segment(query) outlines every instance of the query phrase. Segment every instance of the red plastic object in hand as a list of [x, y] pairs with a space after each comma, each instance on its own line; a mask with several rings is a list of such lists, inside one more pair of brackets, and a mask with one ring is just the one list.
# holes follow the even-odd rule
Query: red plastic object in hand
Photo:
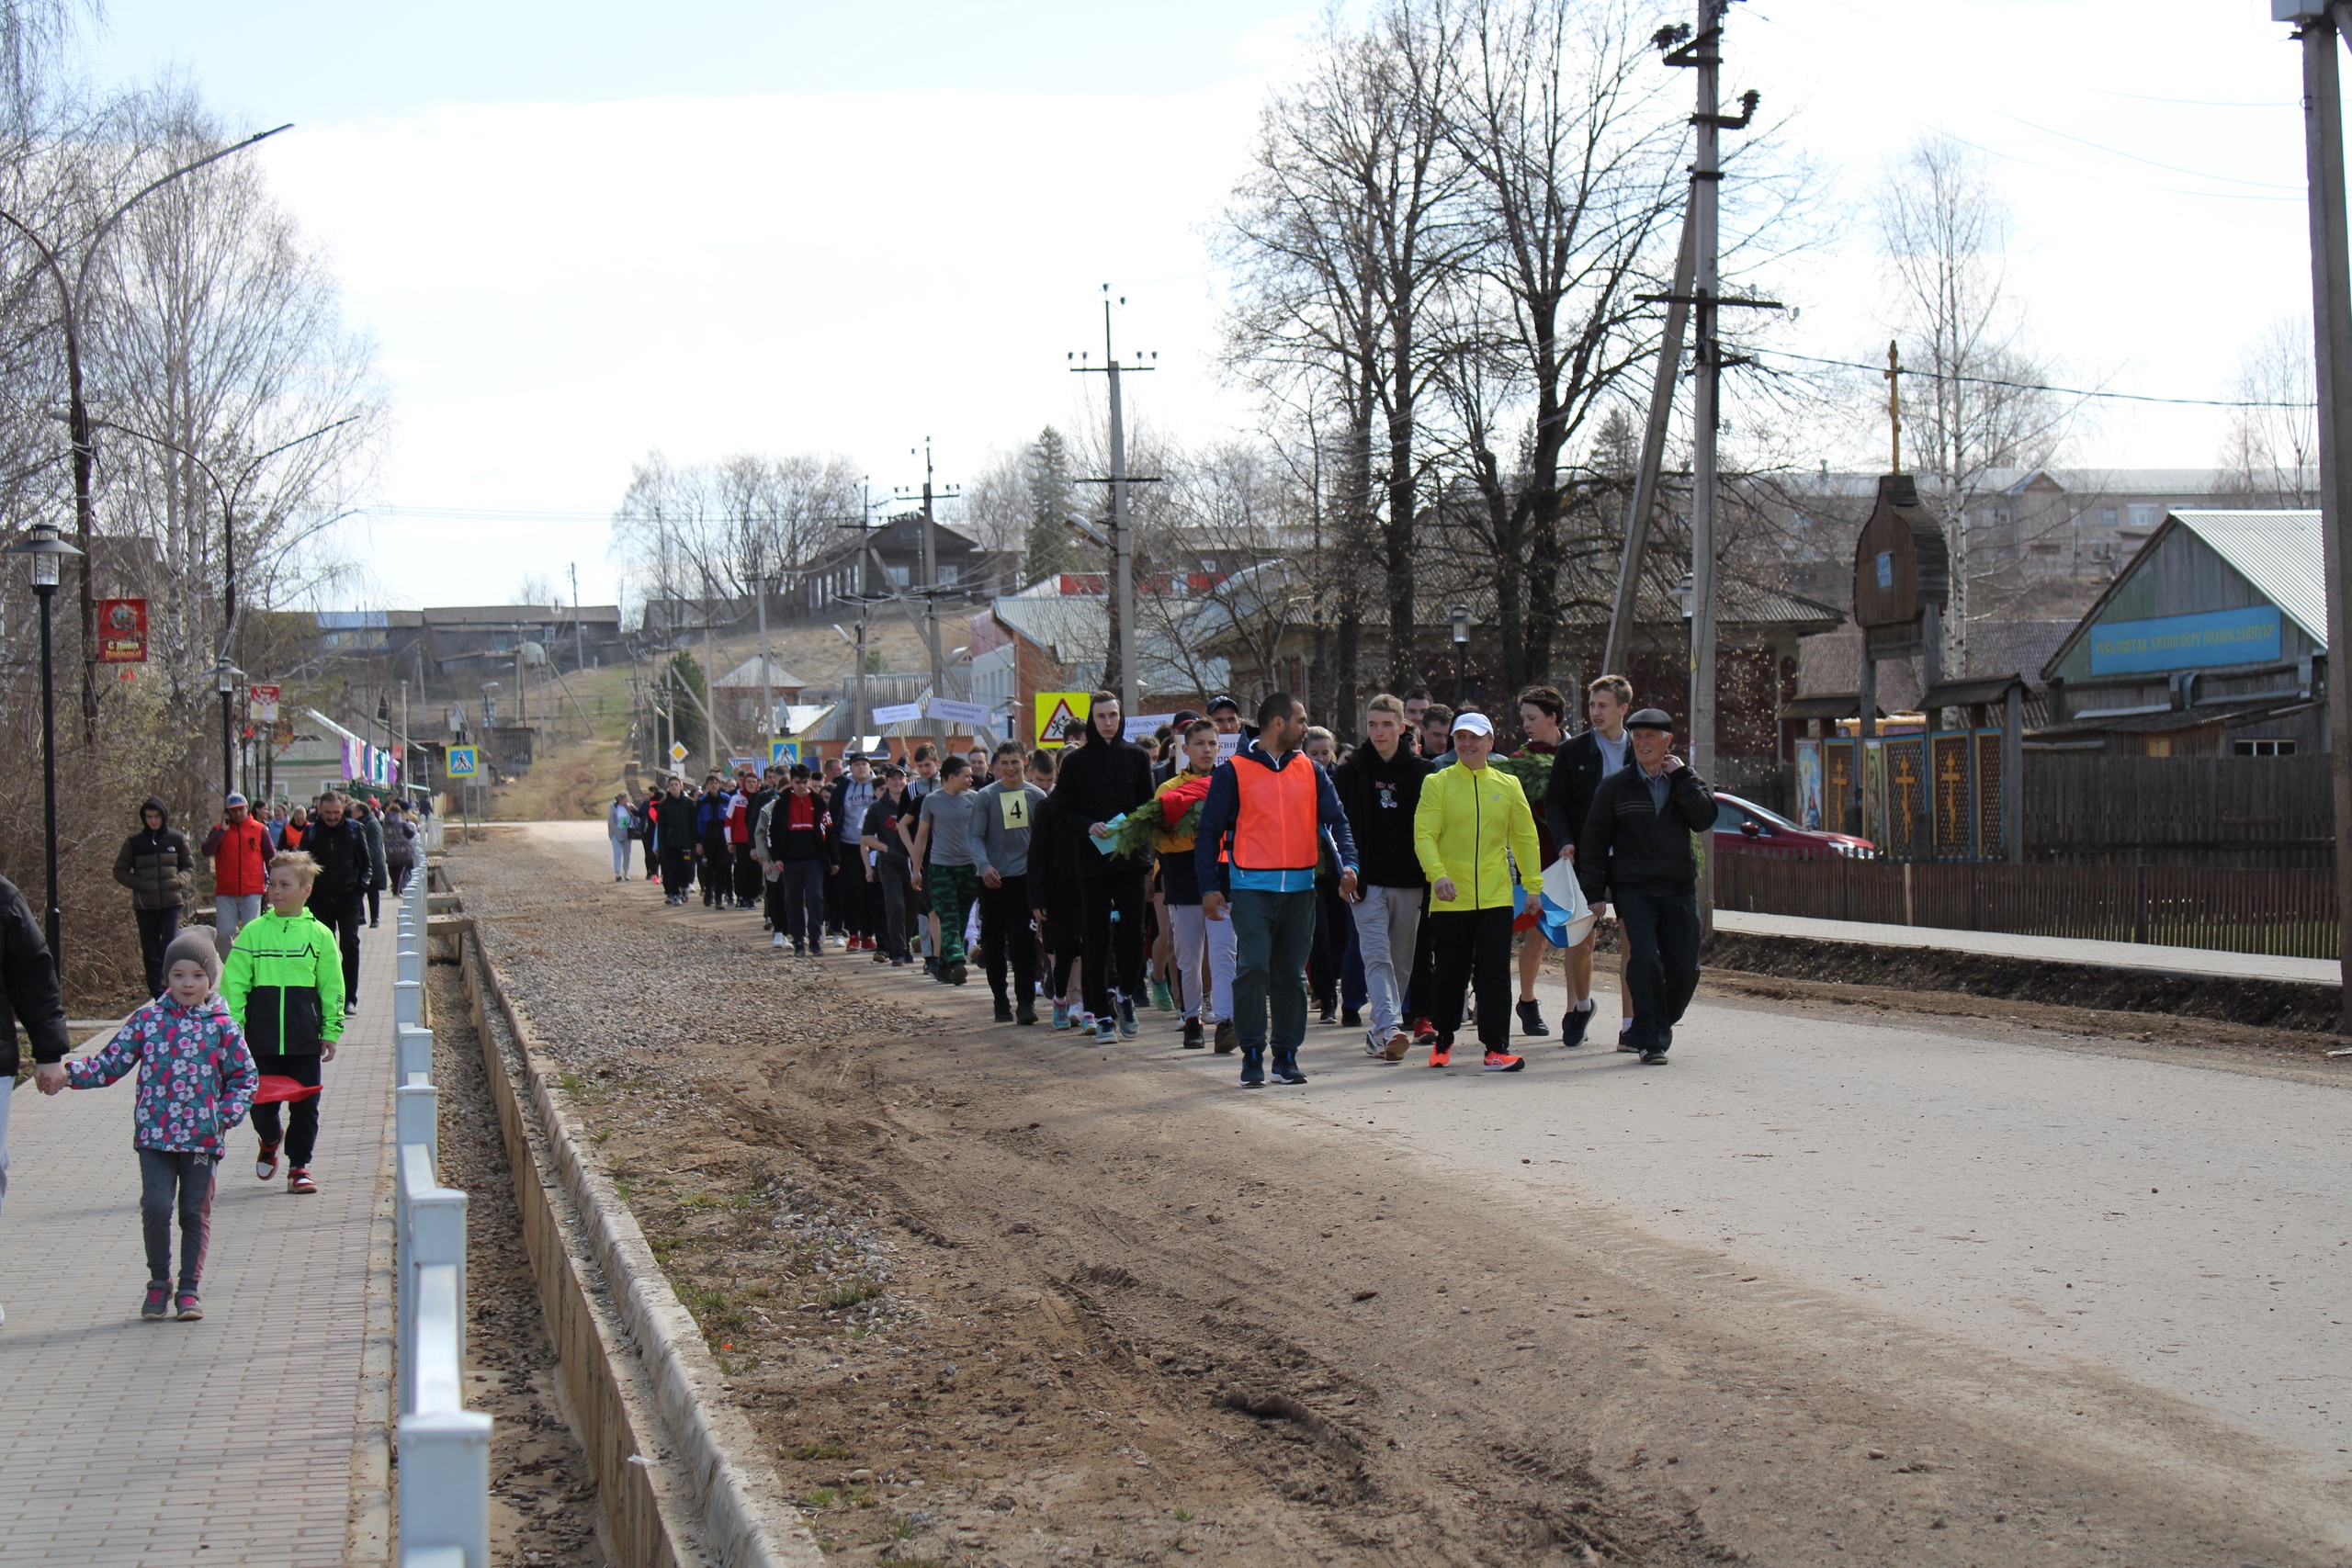
[[301, 1084], [290, 1077], [280, 1075], [260, 1075], [254, 1104], [286, 1102], [319, 1094], [321, 1086]]
[[1511, 928], [1514, 932], [1523, 932], [1535, 929], [1539, 923], [1539, 910], [1532, 904], [1526, 910], [1515, 917]]

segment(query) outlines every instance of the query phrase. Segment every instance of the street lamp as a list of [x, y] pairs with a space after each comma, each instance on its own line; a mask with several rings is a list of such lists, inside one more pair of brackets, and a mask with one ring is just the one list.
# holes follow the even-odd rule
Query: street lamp
[[223, 801], [234, 790], [232, 701], [239, 679], [245, 673], [233, 665], [224, 651], [216, 663], [214, 670], [216, 689], [220, 698], [222, 762], [223, 772]]
[[1458, 708], [1467, 698], [1466, 657], [1471, 629], [1471, 612], [1468, 606], [1457, 604], [1450, 612], [1452, 637], [1455, 650], [1457, 672], [1455, 703]]
[[53, 596], [59, 585], [62, 558], [81, 556], [84, 552], [61, 539], [53, 524], [34, 524], [25, 540], [8, 553], [29, 557], [31, 585], [40, 604], [42, 701], [42, 740], [44, 776], [46, 903], [43, 932], [54, 964], [62, 980], [60, 911], [58, 894], [56, 779], [54, 759]]

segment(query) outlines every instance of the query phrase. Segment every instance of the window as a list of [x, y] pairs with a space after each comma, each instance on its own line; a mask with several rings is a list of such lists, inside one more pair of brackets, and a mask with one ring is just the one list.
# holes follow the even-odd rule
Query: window
[[2119, 519], [2118, 510], [2114, 508], [2103, 508], [2093, 512], [2092, 516], [2097, 526], [2111, 529], [2117, 526]]
[[955, 585], [960, 581], [960, 566], [954, 564], [943, 563], [938, 566], [938, 578], [940, 585]]
[[910, 570], [907, 565], [887, 565], [886, 570], [888, 578], [893, 587], [904, 588], [910, 584]]
[[2154, 529], [2161, 521], [2163, 509], [2160, 505], [2134, 503], [2129, 507], [2129, 526], [2135, 529]]
[[2295, 755], [2297, 743], [2291, 739], [2243, 739], [2233, 741], [2233, 753], [2237, 756], [2283, 756]]

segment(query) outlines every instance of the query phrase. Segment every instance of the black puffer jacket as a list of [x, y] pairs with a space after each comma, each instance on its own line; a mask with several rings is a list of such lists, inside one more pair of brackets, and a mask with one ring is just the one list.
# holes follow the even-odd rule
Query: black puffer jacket
[[[1085, 745], [1065, 752], [1052, 795], [1058, 816], [1068, 814], [1083, 829], [1097, 822], [1109, 822], [1151, 801], [1154, 796], [1150, 762], [1139, 747], [1125, 739], [1104, 740], [1097, 733]], [[1105, 856], [1096, 852], [1091, 863], [1083, 860], [1075, 867], [1062, 866], [1063, 875], [1074, 871], [1080, 879], [1098, 877], [1114, 869], [1138, 869], [1149, 863], [1148, 858]]]
[[0, 1093], [8, 1092], [20, 1065], [16, 1025], [22, 1023], [30, 1041], [36, 1064], [61, 1062], [70, 1043], [58, 978], [39, 922], [20, 891], [5, 878], [0, 878]]
[[366, 835], [356, 821], [346, 814], [332, 829], [314, 818], [301, 848], [312, 857], [319, 868], [308, 906], [315, 912], [337, 912], [345, 909], [377, 884], [374, 878], [374, 860]]
[[[141, 828], [126, 840], [118, 853], [112, 874], [115, 880], [133, 892], [136, 908], [147, 910], [180, 908], [193, 900], [195, 856], [184, 834], [169, 826], [168, 809], [161, 799], [151, 795], [141, 806]], [[153, 831], [144, 826], [144, 813], [157, 811], [164, 826]]]

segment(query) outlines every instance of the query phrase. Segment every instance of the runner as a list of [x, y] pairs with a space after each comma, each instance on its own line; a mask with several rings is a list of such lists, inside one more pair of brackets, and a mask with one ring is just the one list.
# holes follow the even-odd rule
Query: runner
[[1403, 1061], [1414, 1038], [1406, 1026], [1404, 989], [1410, 975], [1429, 886], [1414, 845], [1415, 817], [1423, 782], [1434, 769], [1408, 744], [1405, 705], [1393, 694], [1380, 694], [1366, 705], [1366, 740], [1333, 775], [1334, 787], [1348, 816], [1359, 856], [1363, 885], [1350, 909], [1356, 927], [1372, 1017], [1365, 1039], [1366, 1055], [1391, 1062]]
[[1266, 1083], [1266, 1049], [1272, 1044], [1273, 1077], [1289, 1085], [1306, 1081], [1295, 1057], [1306, 1027], [1306, 962], [1315, 923], [1315, 878], [1328, 831], [1340, 872], [1341, 896], [1353, 900], [1357, 881], [1356, 852], [1348, 823], [1328, 775], [1296, 749], [1307, 730], [1304, 705], [1285, 692], [1264, 698], [1257, 713], [1259, 737], [1215, 770], [1204, 805], [1194, 852], [1206, 920], [1225, 920], [1227, 897], [1217, 882], [1229, 888], [1237, 953], [1233, 993], [1245, 1089]]
[[[1514, 756], [1538, 755], [1555, 757], [1565, 739], [1566, 698], [1557, 689], [1547, 685], [1532, 685], [1519, 693], [1518, 708], [1526, 742]], [[1535, 931], [1521, 932], [1518, 963], [1519, 996], [1516, 1011], [1521, 1030], [1531, 1036], [1548, 1037], [1550, 1031], [1543, 1021], [1536, 991], [1537, 981], [1549, 944]], [[1537, 814], [1536, 824], [1542, 865], [1549, 865], [1557, 853], [1556, 839], [1547, 825], [1548, 813]]]
[[[1633, 700], [1632, 684], [1620, 675], [1602, 675], [1587, 687], [1588, 730], [1566, 743], [1556, 755], [1544, 800], [1544, 817], [1560, 856], [1575, 864], [1577, 845], [1600, 783], [1627, 764], [1630, 740], [1623, 724]], [[1606, 907], [1594, 904], [1595, 922], [1566, 955], [1570, 1010], [1563, 1020], [1562, 1045], [1572, 1047], [1582, 1044], [1594, 1012], [1591, 984], [1599, 920]], [[1631, 1050], [1632, 999], [1623, 981], [1626, 946], [1619, 942], [1621, 1022], [1621, 1049]]]
[[912, 880], [916, 891], [928, 897], [934, 919], [934, 940], [941, 943], [934, 976], [946, 985], [962, 986], [967, 978], [965, 929], [980, 885], [972, 840], [971, 775], [966, 757], [950, 755], [940, 766], [940, 787], [923, 798], [911, 859], [918, 868]]
[[1713, 830], [1716, 808], [1710, 786], [1670, 751], [1672, 718], [1659, 708], [1643, 708], [1626, 719], [1634, 762], [1605, 778], [1598, 789], [1577, 850], [1578, 878], [1589, 899], [1608, 898], [1616, 907], [1622, 937], [1628, 948], [1624, 980], [1635, 1004], [1631, 1038], [1644, 1066], [1666, 1064], [1674, 1028], [1687, 1008], [1699, 978], [1700, 926], [1695, 890], [1697, 869], [1692, 836]]
[[975, 863], [979, 874], [980, 950], [999, 1022], [1035, 1023], [1037, 964], [1029, 882], [1030, 846], [1036, 812], [1047, 797], [1044, 789], [1024, 780], [1025, 757], [1017, 740], [999, 743], [991, 761], [995, 778], [977, 793], [973, 807]]
[[1211, 1010], [1221, 1036], [1230, 1037], [1232, 957], [1232, 921], [1216, 921], [1214, 941], [1204, 918], [1194, 836], [1177, 832], [1167, 818], [1172, 811], [1180, 823], [1194, 800], [1204, 796], [1216, 762], [1216, 728], [1210, 720], [1195, 717], [1185, 726], [1180, 745], [1182, 769], [1160, 785], [1156, 795], [1164, 818], [1159, 843], [1159, 876], [1170, 928], [1175, 998], [1182, 1012], [1182, 1047], [1202, 1049], [1206, 1043], [1203, 1014], [1204, 958]]
[[1477, 1031], [1484, 1048], [1484, 1071], [1521, 1071], [1524, 1060], [1510, 1053], [1510, 939], [1515, 912], [1511, 863], [1531, 903], [1540, 895], [1541, 865], [1532, 812], [1518, 780], [1485, 765], [1493, 745], [1493, 727], [1486, 715], [1471, 711], [1453, 719], [1451, 739], [1458, 765], [1436, 769], [1424, 782], [1414, 818], [1417, 856], [1431, 885], [1430, 945], [1434, 968], [1431, 997], [1436, 1036], [1428, 1063], [1432, 1068], [1448, 1066], [1466, 984], [1476, 991]]
[[[1077, 867], [1084, 919], [1083, 952], [1086, 1010], [1094, 1016], [1098, 1042], [1136, 1038], [1141, 1032], [1135, 1008], [1144, 993], [1145, 864], [1125, 855], [1100, 853]], [[1111, 838], [1113, 822], [1153, 799], [1148, 762], [1141, 750], [1122, 738], [1122, 706], [1115, 692], [1092, 693], [1088, 743], [1064, 759], [1054, 795], [1063, 807], [1087, 823], [1088, 836], [1100, 842]]]

